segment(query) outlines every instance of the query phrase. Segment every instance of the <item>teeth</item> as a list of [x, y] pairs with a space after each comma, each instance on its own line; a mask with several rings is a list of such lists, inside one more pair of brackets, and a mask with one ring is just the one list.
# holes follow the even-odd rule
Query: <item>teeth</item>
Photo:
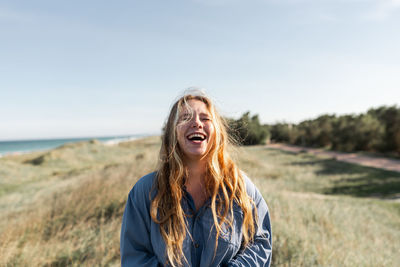
[[205, 139], [205, 136], [201, 134], [195, 133], [196, 134], [192, 134], [187, 137], [190, 139], [197, 137], [204, 139]]

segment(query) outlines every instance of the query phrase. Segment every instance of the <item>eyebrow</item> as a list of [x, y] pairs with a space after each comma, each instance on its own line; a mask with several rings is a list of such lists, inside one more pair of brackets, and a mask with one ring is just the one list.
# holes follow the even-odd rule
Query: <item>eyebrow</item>
[[[198, 114], [201, 116], [211, 116], [211, 114], [202, 112], [203, 113]], [[193, 113], [189, 112], [185, 112], [180, 115], [182, 116], [186, 115], [190, 115]]]

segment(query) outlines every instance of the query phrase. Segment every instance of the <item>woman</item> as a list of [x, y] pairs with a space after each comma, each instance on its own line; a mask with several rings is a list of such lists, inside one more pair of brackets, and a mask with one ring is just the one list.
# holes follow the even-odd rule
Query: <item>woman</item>
[[227, 153], [228, 137], [224, 121], [217, 112], [209, 97], [201, 93], [191, 93], [183, 96], [173, 105], [163, 132], [159, 166], [156, 172], [144, 176], [137, 182], [129, 194], [123, 218], [121, 233], [121, 266], [269, 266], [271, 259], [271, 229], [268, 208], [259, 191], [247, 177], [239, 170]]

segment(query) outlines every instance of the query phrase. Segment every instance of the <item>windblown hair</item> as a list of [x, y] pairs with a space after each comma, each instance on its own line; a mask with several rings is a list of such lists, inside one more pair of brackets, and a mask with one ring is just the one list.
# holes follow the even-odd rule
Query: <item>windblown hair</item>
[[184, 193], [183, 189], [187, 172], [184, 163], [184, 155], [178, 144], [176, 128], [183, 111], [189, 108], [188, 101], [194, 99], [204, 102], [210, 113], [215, 132], [213, 140], [210, 140], [209, 149], [207, 155], [207, 167], [205, 181], [206, 193], [211, 199], [211, 207], [216, 233], [215, 251], [218, 245], [218, 239], [225, 223], [225, 227], [232, 227], [233, 219], [233, 203], [236, 202], [243, 212], [243, 222], [242, 226], [243, 238], [243, 247], [251, 242], [256, 230], [255, 220], [256, 210], [253, 202], [247, 194], [243, 177], [240, 171], [228, 154], [227, 149], [230, 144], [225, 121], [218, 113], [209, 97], [204, 95], [186, 94], [175, 103], [172, 108], [163, 131], [160, 159], [154, 188], [157, 192], [151, 203], [151, 218], [160, 225], [160, 231], [166, 245], [166, 259], [171, 266], [181, 266], [183, 260], [187, 261], [183, 253], [183, 242], [186, 236], [186, 227], [185, 214], [180, 202]]

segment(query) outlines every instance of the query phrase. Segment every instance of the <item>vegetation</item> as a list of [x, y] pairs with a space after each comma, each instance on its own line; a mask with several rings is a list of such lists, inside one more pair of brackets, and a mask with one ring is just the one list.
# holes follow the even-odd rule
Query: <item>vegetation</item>
[[[51, 151], [0, 158], [0, 266], [119, 266], [119, 238], [121, 221], [127, 194], [138, 178], [154, 169], [160, 144], [158, 136], [112, 146], [106, 146], [97, 142], [85, 142], [67, 145]], [[262, 193], [270, 208], [273, 231], [273, 266], [395, 266], [400, 260], [400, 203], [391, 199], [399, 197], [400, 174], [318, 158], [302, 153], [296, 155], [259, 146], [237, 147], [237, 158], [240, 166], [253, 180]]]
[[264, 144], [268, 142], [282, 142], [301, 146], [318, 147], [346, 152], [364, 151], [400, 157], [400, 108], [393, 106], [389, 107], [383, 106], [378, 108], [368, 110], [365, 114], [335, 116], [337, 115], [322, 115], [314, 119], [304, 121], [298, 124], [284, 123], [278, 123], [270, 125], [262, 125], [257, 114], [252, 116], [247, 111], [238, 119], [227, 118], [230, 134], [237, 143], [243, 145], [251, 145]]
[[229, 133], [232, 138], [238, 143], [242, 145], [250, 145], [265, 144], [269, 137], [269, 133], [266, 127], [260, 124], [258, 115], [254, 115], [250, 118], [250, 112], [246, 112], [237, 120], [229, 118], [227, 120], [229, 128]]
[[304, 146], [319, 147], [347, 152], [359, 151], [376, 152], [400, 156], [400, 109], [396, 106], [388, 107], [385, 106], [369, 110], [365, 114], [336, 116], [337, 115], [324, 115], [312, 120], [307, 120], [297, 124], [280, 123], [269, 126], [272, 141], [281, 142]]

